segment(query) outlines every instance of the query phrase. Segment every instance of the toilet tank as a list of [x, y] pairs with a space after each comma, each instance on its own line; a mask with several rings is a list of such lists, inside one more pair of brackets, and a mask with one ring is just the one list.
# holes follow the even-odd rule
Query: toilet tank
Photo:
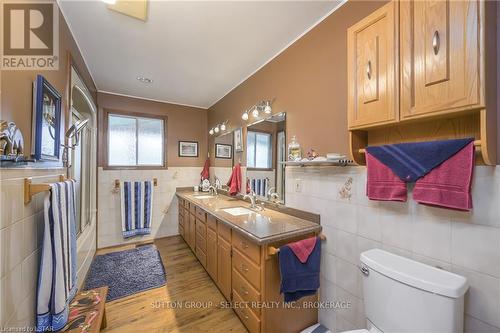
[[360, 254], [363, 285], [365, 312], [367, 319], [377, 328], [385, 333], [417, 332], [419, 333], [426, 332], [452, 333], [463, 332], [464, 294], [468, 287], [466, 278], [461, 276], [396, 255], [379, 249], [373, 249]]

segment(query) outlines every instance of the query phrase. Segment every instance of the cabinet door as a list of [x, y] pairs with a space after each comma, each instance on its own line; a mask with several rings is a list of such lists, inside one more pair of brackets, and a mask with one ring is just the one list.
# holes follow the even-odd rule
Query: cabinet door
[[194, 251], [195, 247], [196, 237], [196, 219], [194, 215], [190, 214], [189, 233], [189, 239], [188, 243], [192, 250]]
[[435, 1], [428, 0], [424, 1], [401, 1], [400, 41], [401, 47], [401, 118], [410, 118], [432, 114], [443, 114], [480, 107], [483, 99], [480, 91], [482, 71], [480, 67], [480, 59], [481, 47], [479, 37], [479, 0], [463, 1], [437, 0]]
[[217, 281], [217, 236], [216, 232], [209, 228], [208, 227], [207, 234], [207, 271], [214, 281]]
[[217, 284], [220, 289], [227, 300], [231, 300], [231, 246], [229, 242], [225, 241], [222, 237], [218, 237], [218, 245], [217, 252], [218, 256], [217, 265]]
[[348, 29], [348, 114], [349, 128], [353, 129], [385, 124], [397, 121], [399, 112], [398, 101], [399, 92], [398, 85], [398, 41], [397, 30], [398, 4], [394, 1], [389, 3]]

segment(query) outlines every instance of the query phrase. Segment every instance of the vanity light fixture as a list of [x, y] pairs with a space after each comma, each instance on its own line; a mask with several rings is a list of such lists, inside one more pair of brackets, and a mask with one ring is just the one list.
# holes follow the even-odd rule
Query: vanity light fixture
[[214, 130], [212, 127], [209, 131], [209, 134], [212, 135], [214, 134]]
[[247, 121], [249, 117], [248, 112], [249, 111], [245, 111], [242, 115], [242, 119], [246, 121], [246, 119]]
[[223, 122], [220, 126], [220, 130], [222, 131], [226, 131], [226, 125], [227, 121]]
[[271, 114], [272, 110], [271, 106], [271, 102], [269, 101], [265, 101], [264, 104], [264, 113], [269, 114]]
[[254, 118], [258, 118], [259, 116], [259, 110], [257, 106], [254, 106], [252, 113], [252, 115]]
[[149, 78], [140, 76], [139, 77], [135, 78], [139, 81], [146, 84], [149, 84], [153, 82], [153, 80]]
[[219, 133], [219, 125], [216, 125], [214, 129], [215, 134], [216, 133]]

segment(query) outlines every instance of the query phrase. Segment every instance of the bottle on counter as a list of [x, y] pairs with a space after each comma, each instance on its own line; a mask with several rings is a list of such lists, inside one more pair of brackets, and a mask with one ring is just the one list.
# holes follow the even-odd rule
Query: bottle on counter
[[300, 161], [302, 157], [302, 154], [300, 145], [296, 139], [296, 136], [292, 136], [291, 141], [288, 145], [288, 160], [291, 161]]

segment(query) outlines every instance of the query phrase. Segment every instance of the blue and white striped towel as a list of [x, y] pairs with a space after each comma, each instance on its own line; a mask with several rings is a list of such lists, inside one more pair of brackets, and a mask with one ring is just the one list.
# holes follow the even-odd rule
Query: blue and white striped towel
[[77, 289], [76, 279], [77, 275], [76, 266], [76, 229], [75, 180], [67, 180], [67, 181], [51, 184], [51, 190], [46, 194], [44, 202], [44, 234], [38, 280], [37, 301], [37, 332], [43, 332], [49, 330], [55, 331], [64, 327], [68, 319], [68, 305], [74, 296]]
[[121, 182], [120, 192], [121, 190], [121, 207], [122, 227], [123, 237], [126, 238], [138, 235], [150, 234], [151, 230], [152, 209], [153, 199], [152, 181], [140, 181], [128, 182]]

